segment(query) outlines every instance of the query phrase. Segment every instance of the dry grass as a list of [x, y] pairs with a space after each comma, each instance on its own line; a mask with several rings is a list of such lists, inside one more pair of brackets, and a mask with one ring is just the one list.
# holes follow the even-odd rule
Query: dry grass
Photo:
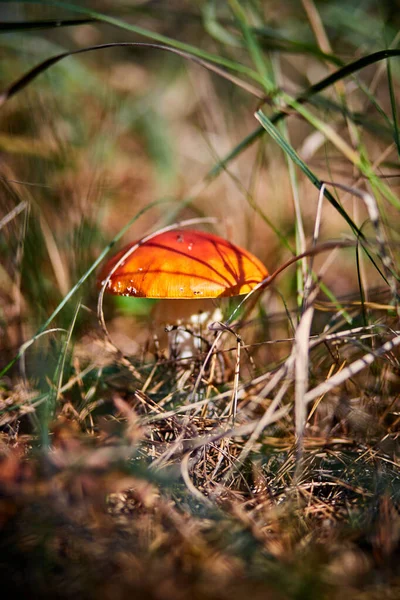
[[[66, 58], [3, 103], [0, 115], [0, 369], [0, 570], [3, 591], [32, 598], [144, 598], [233, 600], [249, 596], [274, 600], [399, 598], [400, 488], [398, 436], [400, 429], [399, 300], [398, 162], [394, 103], [398, 88], [397, 65], [392, 57], [389, 77], [379, 62], [329, 86], [313, 105], [301, 97], [303, 90], [349, 61], [381, 49], [375, 38], [364, 39], [332, 2], [320, 9], [312, 0], [283, 8], [271, 1], [268, 12], [231, 0], [213, 16], [211, 4], [202, 4], [204, 22], [191, 5], [129, 8], [120, 18], [125, 25], [137, 25], [216, 55], [248, 70], [231, 70], [246, 83], [244, 89], [190, 62], [183, 71], [181, 58], [140, 48], [121, 48]], [[101, 313], [110, 335], [108, 340], [96, 316], [98, 293], [90, 269], [117, 233], [122, 231], [121, 244], [174, 222], [204, 216], [217, 218], [216, 231], [260, 256], [271, 272], [304, 250], [308, 256], [281, 272], [268, 287], [248, 299], [237, 313], [229, 302], [211, 303], [215, 315], [200, 325], [187, 317], [192, 305], [177, 301], [168, 306], [106, 298]], [[0, 64], [1, 89], [6, 89], [31, 67], [66, 48], [119, 41], [138, 41], [131, 31], [95, 22], [10, 36], [0, 40], [7, 59]], [[208, 172], [262, 122], [267, 133], [214, 178]], [[308, 179], [304, 166], [314, 171], [326, 187], [363, 235], [357, 237], [338, 211]], [[261, 113], [250, 86], [269, 94]], [[360, 16], [366, 31], [379, 16], [370, 10]], [[29, 7], [23, 19], [45, 18]], [[385, 21], [387, 35], [392, 34], [396, 15]]]

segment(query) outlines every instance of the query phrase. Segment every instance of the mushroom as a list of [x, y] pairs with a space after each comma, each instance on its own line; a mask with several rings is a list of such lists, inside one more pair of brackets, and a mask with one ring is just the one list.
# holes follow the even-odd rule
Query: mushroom
[[[145, 240], [128, 244], [105, 264], [101, 270], [98, 279], [99, 287], [103, 286], [108, 278], [105, 292], [116, 295], [147, 298], [188, 300], [193, 302], [179, 303], [173, 302], [174, 308], [169, 307], [179, 319], [187, 322], [192, 315], [210, 308], [211, 299], [200, 303], [200, 299], [210, 299], [243, 295], [248, 293], [269, 275], [263, 263], [248, 251], [218, 236], [205, 232], [180, 228], [162, 232]], [[164, 323], [173, 320], [165, 302], [159, 303]], [[137, 247], [129, 255], [129, 248]], [[193, 316], [190, 320], [192, 324], [196, 322]]]
[[108, 293], [117, 295], [150, 298], [190, 299], [228, 297], [246, 294], [267, 277], [268, 273], [262, 262], [249, 252], [216, 235], [196, 230], [175, 229], [157, 235], [138, 245], [137, 249], [112, 273], [112, 269], [136, 242], [128, 245], [107, 262], [101, 271], [98, 279], [99, 285], [111, 274], [106, 289]]

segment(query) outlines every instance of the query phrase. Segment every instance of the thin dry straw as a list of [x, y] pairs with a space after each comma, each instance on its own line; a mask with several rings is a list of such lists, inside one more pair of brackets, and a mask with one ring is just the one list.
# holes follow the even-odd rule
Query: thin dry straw
[[[322, 210], [324, 195], [326, 184], [322, 183], [321, 189], [319, 191], [317, 210], [314, 227], [312, 242], [311, 247], [315, 248], [319, 235], [321, 219], [322, 215]], [[307, 278], [305, 282], [304, 287], [303, 307], [306, 307], [309, 295], [312, 285], [313, 257], [312, 255], [310, 258], [310, 264]]]
[[400, 336], [399, 332], [396, 332], [396, 336], [384, 344], [378, 349], [366, 354], [361, 358], [355, 361], [347, 367], [327, 380], [306, 393], [304, 397], [304, 402], [308, 403], [323, 394], [342, 384], [348, 379], [352, 377], [371, 364], [376, 360], [400, 345]]
[[202, 379], [204, 376], [207, 365], [217, 346], [221, 337], [233, 320], [235, 315], [247, 301], [254, 294], [267, 286], [283, 271], [288, 267], [304, 257], [311, 256], [329, 250], [341, 247], [354, 247], [356, 242], [348, 240], [327, 242], [309, 250], [297, 256], [293, 257], [287, 261], [270, 275], [251, 290], [237, 306], [221, 329], [219, 324], [210, 324], [209, 329], [219, 330], [202, 364], [191, 395], [192, 402], [194, 402]]
[[299, 255], [292, 257], [256, 286], [249, 292], [231, 314], [227, 322], [228, 324], [232, 322], [236, 313], [240, 310], [243, 305], [253, 294], [271, 284], [275, 278], [287, 268], [301, 259], [314, 256], [320, 253], [337, 248], [353, 247], [357, 244], [351, 240], [340, 240], [338, 241], [328, 241], [307, 250]]
[[[291, 384], [289, 376], [284, 382], [262, 417], [258, 420], [250, 437], [246, 443], [239, 456], [225, 476], [224, 481], [228, 480], [231, 476], [233, 469], [238, 470], [239, 466], [243, 463], [251, 451], [254, 445], [265, 428], [277, 420], [278, 414], [284, 416], [289, 412], [290, 408], [289, 405], [278, 410], [278, 408]], [[295, 348], [293, 347], [291, 354], [285, 363], [284, 367], [279, 370], [279, 379], [282, 379], [283, 376], [292, 374], [295, 357]]]
[[28, 203], [25, 201], [21, 201], [18, 205], [14, 207], [11, 211], [0, 220], [0, 231], [6, 225], [13, 220], [16, 216], [22, 212], [28, 207]]
[[[309, 355], [309, 340], [312, 321], [314, 313], [314, 307], [310, 296], [310, 304], [302, 316], [296, 330], [295, 341], [294, 345], [296, 354], [295, 363], [295, 429], [298, 452], [301, 452], [302, 442], [306, 420], [306, 406], [304, 402], [304, 397], [308, 387]], [[313, 295], [315, 299], [315, 292], [319, 291], [317, 287]]]
[[[193, 444], [191, 448], [183, 457], [181, 463], [181, 472], [185, 483], [193, 495], [203, 502], [210, 504], [208, 498], [201, 493], [194, 485], [190, 478], [188, 466], [189, 466], [189, 459], [192, 452], [208, 446], [213, 445], [217, 442], [222, 440], [245, 436], [250, 434], [256, 430], [260, 421], [253, 421], [253, 422], [226, 430], [221, 430], [211, 435], [201, 437], [191, 440]], [[285, 417], [290, 410], [290, 406], [284, 406], [273, 413], [268, 424], [271, 424]], [[211, 477], [214, 478], [218, 469], [218, 464]], [[179, 450], [179, 446], [173, 448]], [[232, 463], [233, 469], [236, 464]], [[227, 479], [225, 475], [223, 482]], [[222, 448], [217, 448], [220, 452]], [[230, 469], [227, 474], [230, 474]]]
[[[256, 430], [259, 426], [259, 419], [254, 421], [228, 429], [221, 429], [208, 435], [191, 439], [191, 446], [188, 454], [194, 451], [226, 438], [242, 437], [250, 434]], [[168, 460], [176, 453], [180, 453], [182, 449], [181, 444], [181, 439], [174, 441], [173, 446], [168, 449], [164, 454], [159, 456], [151, 466], [159, 466], [163, 461], [164, 463]], [[141, 422], [145, 424], [152, 423], [156, 421], [167, 420], [179, 413], [190, 410], [190, 406], [184, 406], [166, 413], [142, 420]], [[286, 416], [290, 410], [290, 406], [286, 405], [273, 412], [268, 424], [275, 422]]]
[[395, 266], [392, 259], [386, 249], [388, 245], [382, 228], [377, 203], [373, 195], [368, 192], [336, 182], [323, 182], [323, 185], [330, 185], [344, 190], [362, 199], [364, 202], [368, 212], [370, 219], [375, 231], [376, 239], [378, 246], [378, 254], [381, 258], [385, 273], [387, 279], [391, 290], [392, 296], [397, 308], [400, 300], [397, 290], [397, 283], [394, 275], [395, 271]]
[[221, 328], [221, 331], [227, 331], [234, 335], [237, 341], [236, 350], [236, 357], [234, 373], [233, 389], [232, 394], [231, 401], [228, 406], [228, 412], [229, 416], [232, 416], [233, 423], [235, 422], [237, 411], [240, 369], [241, 348], [244, 348], [244, 344], [242, 339], [232, 328], [227, 325], [223, 323], [217, 322], [213, 322], [209, 328], [211, 330], [216, 330]]
[[[293, 371], [295, 370], [295, 421], [297, 458], [301, 458], [302, 448], [302, 439], [306, 420], [305, 403], [304, 399], [308, 384], [309, 344], [309, 337], [314, 308], [311, 304], [302, 317], [296, 331], [295, 342], [288, 358], [258, 396], [265, 398], [285, 376], [285, 378], [275, 397], [259, 421], [258, 425], [244, 447], [235, 464], [235, 470], [244, 461], [264, 429], [271, 423], [276, 411], [292, 382]], [[322, 267], [319, 278], [323, 273], [329, 266], [333, 258], [332, 254]], [[314, 301], [319, 290], [317, 285], [309, 298], [310, 302]]]
[[[358, 327], [335, 333], [326, 333], [316, 336], [311, 336], [310, 350], [327, 341], [333, 342], [353, 340], [355, 335], [361, 334], [360, 339], [366, 339], [379, 334], [370, 330], [380, 328], [386, 327], [378, 324], [365, 327]], [[249, 382], [239, 385], [238, 392], [238, 398], [241, 398], [248, 387], [257, 385], [263, 382], [268, 377], [272, 378], [257, 395], [260, 399], [267, 397], [277, 384], [287, 373], [287, 362], [282, 367], [271, 376], [269, 372], [258, 377]], [[162, 414], [145, 417], [142, 421], [146, 424], [164, 420], [182, 413], [188, 412], [194, 409], [202, 407], [209, 402], [209, 398], [202, 400], [167, 411]], [[233, 393], [229, 390], [213, 396], [213, 402], [230, 398]], [[294, 338], [286, 338], [278, 341], [294, 341]], [[276, 340], [265, 343], [276, 343]], [[91, 369], [91, 365], [84, 372]], [[68, 387], [64, 386], [62, 391]], [[239, 430], [236, 427], [234, 431]]]
[[[314, 302], [319, 291], [319, 286], [317, 285], [312, 292], [308, 294], [307, 302], [308, 306], [301, 318], [295, 334], [295, 422], [296, 444], [296, 462], [295, 481], [298, 481], [301, 471], [301, 461], [303, 454], [303, 439], [307, 418], [306, 404], [304, 398], [308, 388], [309, 382], [310, 335], [314, 309]], [[328, 270], [336, 255], [337, 251], [335, 249], [325, 262], [318, 274], [318, 279], [321, 280], [325, 272]]]

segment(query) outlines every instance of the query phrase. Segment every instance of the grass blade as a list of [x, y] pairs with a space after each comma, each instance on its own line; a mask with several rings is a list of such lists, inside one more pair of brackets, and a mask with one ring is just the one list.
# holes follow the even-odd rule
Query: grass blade
[[[313, 172], [308, 167], [293, 148], [283, 137], [279, 131], [268, 117], [259, 109], [255, 114], [256, 118], [271, 137], [281, 148], [285, 154], [289, 156], [290, 158], [303, 172], [318, 190], [320, 190], [323, 184]], [[324, 189], [324, 195], [345, 220], [351, 228], [361, 239], [365, 237], [340, 204], [328, 190]]]

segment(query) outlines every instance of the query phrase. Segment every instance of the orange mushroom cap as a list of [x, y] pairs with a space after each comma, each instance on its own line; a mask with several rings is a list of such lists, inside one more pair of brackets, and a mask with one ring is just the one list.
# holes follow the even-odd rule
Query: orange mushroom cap
[[[106, 289], [109, 293], [126, 296], [153, 298], [170, 298], [183, 299], [224, 297], [246, 294], [269, 275], [263, 263], [249, 252], [216, 235], [194, 230], [176, 229], [159, 234], [141, 244], [116, 270], [111, 276]], [[117, 263], [135, 242], [128, 245], [107, 262], [101, 271], [98, 280], [99, 287]]]

